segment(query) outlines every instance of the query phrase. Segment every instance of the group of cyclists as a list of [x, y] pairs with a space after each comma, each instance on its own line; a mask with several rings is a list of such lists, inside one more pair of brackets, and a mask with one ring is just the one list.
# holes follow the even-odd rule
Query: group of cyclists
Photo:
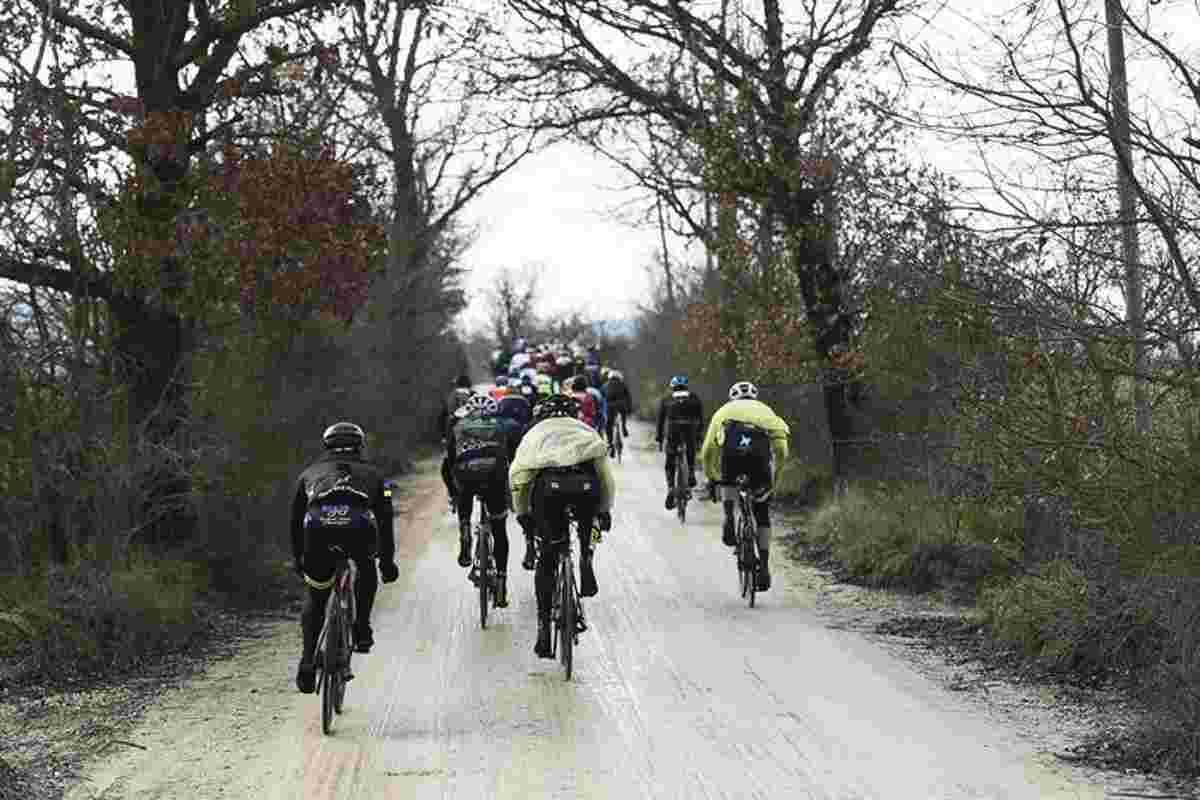
[[[587, 598], [599, 593], [593, 564], [592, 529], [611, 530], [615, 483], [611, 462], [613, 426], [620, 424], [624, 435], [633, 400], [620, 372], [593, 364], [601, 385], [593, 386], [586, 356], [581, 370], [550, 376], [553, 390], [543, 393], [525, 370], [544, 351], [522, 350], [529, 358], [508, 357], [506, 368], [519, 370], [514, 383], [511, 374], [499, 373], [494, 386], [476, 390], [467, 376], [460, 376], [446, 401], [441, 421], [445, 443], [442, 477], [459, 524], [460, 546], [456, 562], [464, 568], [472, 566], [471, 517], [478, 497], [491, 527], [497, 571], [496, 606], [507, 607], [508, 513], [511, 508], [526, 539], [522, 568], [534, 571], [537, 618], [536, 655], [551, 658], [550, 619], [553, 572], [560, 548], [569, 544], [569, 509], [573, 510], [580, 552], [580, 595]], [[328, 546], [338, 541], [357, 564], [355, 649], [367, 653], [373, 645], [370, 615], [378, 583], [374, 560], [385, 584], [397, 579], [391, 492], [380, 471], [364, 459], [365, 434], [357, 424], [339, 421], [323, 433], [324, 454], [301, 473], [292, 504], [291, 535], [295, 567], [309, 589], [301, 617], [303, 648], [295, 682], [302, 693], [315, 691], [314, 649], [332, 584], [334, 563]], [[675, 375], [659, 405], [655, 439], [661, 448], [667, 442], [667, 509], [673, 508], [676, 447], [682, 443], [691, 487], [696, 486], [697, 447], [713, 501], [723, 486], [723, 544], [735, 546], [733, 512], [736, 490], [722, 484], [722, 476], [750, 478], [760, 554], [756, 590], [769, 590], [770, 500], [776, 472], [788, 454], [788, 425], [760, 400], [755, 385], [739, 380], [705, 427], [702, 403], [683, 375]], [[318, 508], [333, 501], [347, 506], [346, 523], [330, 530]]]

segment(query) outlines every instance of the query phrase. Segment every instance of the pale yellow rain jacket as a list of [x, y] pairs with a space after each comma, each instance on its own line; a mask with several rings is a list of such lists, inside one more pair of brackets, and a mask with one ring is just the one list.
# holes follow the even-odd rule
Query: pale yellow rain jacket
[[770, 436], [773, 458], [773, 483], [788, 454], [790, 430], [786, 422], [774, 413], [771, 408], [761, 401], [749, 399], [742, 399], [727, 402], [712, 415], [700, 453], [700, 458], [705, 474], [710, 481], [719, 481], [721, 477], [721, 453], [724, 443], [724, 424], [730, 421], [737, 421], [752, 425], [766, 431]]
[[615, 481], [609, 464], [607, 443], [597, 431], [578, 419], [563, 417], [553, 417], [534, 424], [525, 434], [517, 450], [510, 468], [509, 475], [514, 513], [518, 515], [529, 513], [531, 488], [539, 470], [550, 467], [565, 467], [592, 462], [600, 480], [601, 490], [597, 511], [611, 511], [615, 490]]

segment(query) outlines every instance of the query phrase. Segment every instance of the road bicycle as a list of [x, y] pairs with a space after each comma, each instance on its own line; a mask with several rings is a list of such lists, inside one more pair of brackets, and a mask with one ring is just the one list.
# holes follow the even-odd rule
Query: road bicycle
[[478, 592], [481, 629], [486, 629], [489, 606], [495, 606], [498, 592], [498, 573], [494, 556], [494, 545], [490, 523], [483, 498], [477, 498], [479, 514], [474, 526], [475, 548], [473, 564], [468, 578], [476, 585]]
[[333, 589], [326, 604], [324, 620], [317, 642], [315, 665], [318, 672], [317, 688], [322, 702], [322, 732], [327, 735], [331, 734], [335, 715], [342, 713], [347, 682], [354, 677], [350, 667], [351, 657], [354, 649], [353, 628], [356, 617], [355, 594], [354, 590], [358, 568], [339, 545], [331, 545], [330, 549], [336, 554]]
[[[568, 523], [563, 533], [566, 540], [557, 540], [550, 545], [560, 544], [554, 575], [554, 586], [550, 617], [552, 628], [551, 655], [558, 658], [563, 666], [566, 680], [570, 680], [573, 673], [573, 652], [580, 633], [587, 630], [576, 580], [573, 551], [576, 546], [577, 536], [572, 535], [572, 527], [579, 525], [573, 507], [568, 512]], [[593, 526], [591, 533], [592, 544], [600, 543], [602, 537], [599, 529]]]
[[755, 607], [756, 586], [759, 557], [756, 522], [753, 513], [749, 477], [741, 474], [733, 482], [714, 482], [716, 486], [731, 486], [737, 491], [737, 501], [735, 507], [735, 542], [734, 550], [738, 570], [740, 595], [747, 600], [750, 608]]

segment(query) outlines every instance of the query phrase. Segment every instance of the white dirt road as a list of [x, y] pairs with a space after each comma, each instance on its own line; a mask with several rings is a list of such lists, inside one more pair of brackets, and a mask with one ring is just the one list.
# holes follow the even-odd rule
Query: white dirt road
[[574, 679], [567, 683], [557, 662], [535, 658], [532, 576], [519, 568], [523, 544], [511, 521], [510, 608], [494, 611], [486, 632], [479, 629], [475, 594], [454, 560], [458, 542], [436, 471], [423, 472], [407, 484], [398, 521], [400, 581], [382, 588], [374, 617], [376, 650], [355, 660], [355, 674], [333, 736], [322, 736], [318, 699], [297, 694], [292, 684], [299, 624], [291, 623], [158, 702], [124, 743], [109, 743], [67, 796], [69, 800], [179, 798], [640, 798], [776, 798], [917, 800], [1103, 798], [1104, 790], [1073, 777], [1016, 735], [857, 633], [827, 629], [814, 613], [811, 587], [783, 558], [774, 559], [775, 586], [750, 610], [737, 594], [734, 561], [719, 541], [719, 506], [694, 502], [685, 528], [663, 509], [661, 455], [645, 446], [649, 429], [639, 425], [624, 463], [617, 467], [619, 493], [613, 527], [596, 553], [600, 595], [584, 602], [591, 629], [579, 640]]

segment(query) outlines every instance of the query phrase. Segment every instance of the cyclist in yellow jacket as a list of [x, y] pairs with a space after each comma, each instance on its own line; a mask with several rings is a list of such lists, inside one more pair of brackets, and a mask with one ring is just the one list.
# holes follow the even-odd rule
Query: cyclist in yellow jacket
[[758, 388], [749, 382], [741, 381], [734, 384], [729, 391], [730, 400], [716, 411], [710, 420], [699, 457], [711, 485], [725, 483], [723, 495], [724, 519], [722, 542], [730, 547], [735, 545], [733, 513], [736, 491], [730, 484], [740, 475], [746, 475], [750, 480], [753, 500], [752, 505], [757, 530], [760, 559], [756, 585], [757, 591], [766, 591], [771, 586], [768, 562], [771, 529], [769, 503], [777, 475], [788, 454], [790, 427], [764, 403], [758, 400]]
[[551, 657], [549, 620], [558, 550], [568, 542], [570, 522], [567, 509], [574, 508], [580, 547], [580, 596], [591, 597], [598, 592], [592, 561], [591, 535], [593, 519], [602, 532], [610, 529], [615, 483], [608, 459], [607, 444], [600, 434], [577, 418], [578, 404], [572, 396], [555, 395], [539, 403], [535, 409], [533, 423], [521, 440], [509, 470], [513, 509], [527, 537], [527, 555], [522, 567], [532, 569], [530, 541], [535, 534], [539, 539], [535, 581], [538, 622], [538, 635], [534, 653], [541, 657]]

